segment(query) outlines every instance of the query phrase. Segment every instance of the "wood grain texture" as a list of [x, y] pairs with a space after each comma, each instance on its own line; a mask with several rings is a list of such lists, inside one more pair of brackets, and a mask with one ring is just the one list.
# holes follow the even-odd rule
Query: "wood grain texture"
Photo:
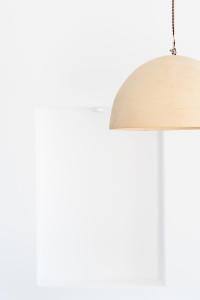
[[110, 129], [148, 130], [200, 129], [200, 62], [194, 59], [182, 56], [163, 56], [146, 63], [141, 66], [132, 73], [124, 83], [120, 89], [115, 99], [112, 110], [110, 122]]

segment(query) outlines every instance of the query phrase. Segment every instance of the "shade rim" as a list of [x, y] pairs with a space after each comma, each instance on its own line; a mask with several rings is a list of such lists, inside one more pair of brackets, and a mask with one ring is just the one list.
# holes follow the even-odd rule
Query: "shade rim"
[[199, 126], [193, 127], [188, 127], [190, 126], [184, 127], [177, 127], [173, 126], [169, 127], [170, 126], [159, 127], [155, 126], [157, 127], [114, 127], [116, 128], [109, 127], [110, 130], [116, 130], [133, 131], [166, 131], [164, 130], [171, 131], [176, 131], [193, 130], [200, 130], [200, 124]]

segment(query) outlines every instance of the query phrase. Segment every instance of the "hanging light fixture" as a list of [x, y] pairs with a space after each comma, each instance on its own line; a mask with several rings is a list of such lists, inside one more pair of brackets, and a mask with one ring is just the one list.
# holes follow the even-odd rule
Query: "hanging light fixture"
[[170, 51], [172, 55], [165, 56], [157, 58], [144, 64], [134, 71], [123, 84], [118, 93], [113, 104], [110, 122], [110, 129], [149, 130], [167, 130], [190, 129], [200, 129], [200, 61], [187, 57], [177, 55], [175, 39], [174, 4], [174, 0], [172, 0], [172, 24], [173, 46]]

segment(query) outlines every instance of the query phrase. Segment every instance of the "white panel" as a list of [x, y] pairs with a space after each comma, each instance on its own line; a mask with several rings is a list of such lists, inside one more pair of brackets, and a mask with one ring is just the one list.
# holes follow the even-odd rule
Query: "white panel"
[[152, 283], [157, 284], [161, 283], [163, 275], [162, 232], [161, 181], [160, 155], [161, 151], [160, 146], [161, 141], [158, 133], [112, 131], [108, 130], [109, 110], [105, 109], [98, 111], [98, 109], [85, 107], [74, 109], [39, 109], [36, 114], [37, 199], [37, 282], [42, 285], [80, 285]]
[[200, 236], [199, 232], [200, 226], [200, 131], [175, 131], [173, 132], [166, 132], [164, 141], [165, 145], [165, 187], [166, 209], [166, 218], [167, 222], [166, 233], [167, 271], [167, 283], [172, 286], [176, 286], [199, 287], [200, 283], [199, 268], [200, 270]]

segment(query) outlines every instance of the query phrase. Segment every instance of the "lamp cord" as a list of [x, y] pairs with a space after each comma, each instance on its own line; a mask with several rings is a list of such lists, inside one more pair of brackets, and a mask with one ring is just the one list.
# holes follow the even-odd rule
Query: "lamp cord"
[[172, 31], [173, 43], [173, 47], [174, 48], [170, 49], [170, 51], [172, 55], [176, 55], [177, 53], [176, 48], [175, 33], [175, 10], [174, 5], [175, 7], [174, 2], [176, 0], [172, 0]]

